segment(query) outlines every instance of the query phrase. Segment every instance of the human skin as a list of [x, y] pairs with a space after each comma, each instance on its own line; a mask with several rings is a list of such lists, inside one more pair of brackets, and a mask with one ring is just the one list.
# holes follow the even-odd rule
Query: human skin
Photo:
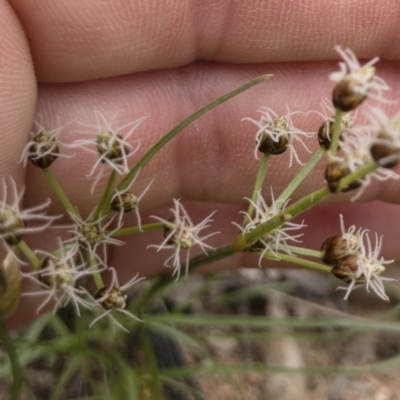
[[[140, 205], [143, 223], [152, 215], [166, 216], [173, 197], [191, 201], [187, 206], [194, 221], [200, 221], [216, 208], [214, 231], [222, 231], [212, 244], [217, 245], [232, 241], [237, 231], [230, 221], [240, 221], [239, 211], [245, 209], [243, 197], [250, 196], [258, 165], [254, 158], [255, 125], [241, 119], [247, 117], [258, 118], [256, 110], [265, 105], [280, 113], [285, 113], [287, 103], [291, 110], [318, 110], [321, 99], [330, 96], [332, 85], [328, 75], [337, 69], [338, 54], [333, 50], [336, 44], [351, 48], [359, 58], [368, 59], [379, 55], [378, 73], [391, 86], [390, 99], [398, 100], [400, 96], [398, 85], [400, 50], [398, 27], [400, 4], [389, 0], [297, 1], [240, 0], [236, 1], [210, 0], [193, 1], [117, 0], [57, 0], [2, 0], [0, 4], [0, 61], [1, 179], [14, 178], [20, 188], [26, 186], [24, 206], [29, 207], [42, 202], [49, 197], [53, 199], [49, 214], [60, 214], [63, 210], [40, 172], [31, 165], [25, 170], [18, 162], [35, 118], [50, 129], [75, 121], [93, 125], [95, 107], [110, 119], [118, 110], [118, 126], [147, 115], [132, 137], [141, 140], [141, 147], [135, 160], [170, 129], [192, 112], [221, 95], [262, 74], [273, 73], [274, 77], [222, 105], [197, 121], [166, 146], [141, 172], [133, 188], [140, 194], [153, 178], [153, 184]], [[305, 245], [317, 249], [325, 238], [339, 231], [339, 213], [344, 213], [346, 225], [355, 224], [385, 236], [382, 254], [388, 259], [400, 257], [396, 223], [400, 215], [399, 181], [373, 182], [355, 204], [350, 202], [351, 194], [331, 196], [331, 201], [306, 213]], [[108, 263], [118, 269], [121, 283], [136, 273], [149, 277], [170, 271], [163, 266], [165, 254], [147, 248], [148, 244], [160, 243], [162, 239], [158, 232], [122, 238], [128, 245], [110, 249]], [[101, 183], [92, 196], [87, 174], [95, 160], [94, 155], [77, 150], [75, 159], [61, 158], [50, 167], [72, 201], [86, 217], [99, 199]], [[287, 156], [273, 157], [264, 191], [266, 197], [270, 197], [270, 185], [278, 195], [299, 167], [287, 168]], [[258, 258], [240, 254], [211, 266], [209, 270], [258, 266]], [[36, 315], [37, 304], [31, 298], [23, 297], [18, 310], [10, 320], [10, 326], [27, 321]], [[321, 164], [291, 198], [295, 200], [324, 184]], [[28, 242], [36, 248], [51, 248], [57, 235], [52, 231], [31, 237]], [[314, 132], [321, 122], [315, 114], [302, 119], [300, 129]], [[72, 124], [62, 132], [62, 141], [69, 143], [77, 137]], [[397, 104], [387, 104], [384, 110], [396, 113]], [[311, 139], [306, 145], [315, 150], [318, 144]], [[300, 151], [301, 160], [310, 156]]]

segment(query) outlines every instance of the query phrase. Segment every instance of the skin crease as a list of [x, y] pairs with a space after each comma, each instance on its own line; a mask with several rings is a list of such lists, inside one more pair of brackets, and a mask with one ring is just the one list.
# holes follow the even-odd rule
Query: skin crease
[[[390, 1], [282, 1], [154, 1], [90, 0], [86, 1], [16, 0], [8, 2], [2, 0], [0, 5], [0, 118], [2, 123], [0, 172], [2, 179], [12, 176], [21, 188], [26, 185], [24, 206], [33, 206], [50, 197], [54, 200], [48, 214], [60, 214], [61, 208], [39, 171], [29, 165], [26, 174], [18, 160], [28, 138], [34, 117], [51, 130], [69, 122], [60, 137], [68, 144], [78, 136], [76, 121], [95, 125], [94, 108], [110, 120], [118, 110], [116, 128], [146, 115], [131, 139], [141, 139], [141, 146], [133, 162], [167, 131], [196, 109], [249, 80], [264, 73], [273, 73], [274, 77], [207, 114], [170, 143], [143, 170], [133, 186], [140, 194], [152, 178], [156, 179], [140, 206], [142, 221], [150, 221], [151, 214], [168, 218], [172, 197], [191, 200], [186, 206], [196, 224], [218, 207], [212, 231], [222, 231], [210, 243], [215, 246], [231, 241], [237, 232], [230, 221], [240, 221], [239, 211], [245, 209], [243, 197], [250, 196], [257, 168], [253, 153], [255, 126], [242, 118], [258, 118], [257, 109], [264, 105], [285, 114], [287, 103], [292, 110], [320, 110], [319, 101], [330, 96], [332, 85], [328, 78], [330, 73], [338, 69], [335, 43], [350, 48], [361, 58], [382, 57], [377, 70], [392, 88], [389, 98], [399, 100], [398, 77], [400, 50], [397, 26], [400, 5]], [[345, 215], [346, 226], [353, 224], [384, 235], [383, 255], [388, 259], [399, 258], [395, 225], [386, 223], [399, 217], [399, 181], [375, 182], [364, 193], [361, 204], [348, 203], [353, 194], [334, 196], [329, 202], [306, 213], [306, 246], [318, 249], [324, 239], [339, 230], [339, 212]], [[160, 233], [153, 232], [124, 239], [128, 246], [110, 248], [109, 264], [118, 268], [121, 285], [136, 272], [149, 277], [169, 271], [162, 265], [166, 254], [145, 248], [151, 243], [160, 243]], [[90, 182], [86, 176], [96, 159], [89, 153], [69, 149], [65, 152], [77, 153], [73, 161], [61, 157], [51, 169], [82, 214], [87, 216], [101, 193], [101, 183], [97, 186], [94, 196], [90, 195]], [[271, 185], [278, 194], [294, 175], [299, 166], [287, 169], [288, 157], [284, 155], [273, 159], [264, 193], [268, 199]], [[37, 306], [31, 297], [24, 297], [16, 314], [9, 321], [11, 327], [34, 317]], [[236, 268], [257, 265], [258, 258], [239, 254], [207, 269]], [[323, 185], [322, 163], [293, 196], [293, 200]], [[28, 239], [32, 246], [51, 248], [57, 235], [67, 235], [53, 230]], [[315, 114], [296, 119], [300, 129], [315, 132], [321, 121]], [[397, 105], [388, 103], [386, 111], [396, 113]], [[306, 162], [309, 153], [300, 152], [300, 158]], [[311, 139], [307, 144], [311, 150], [317, 147]], [[133, 215], [125, 224], [136, 223]], [[332, 13], [334, 7], [340, 7], [341, 13]], [[133, 264], [132, 248], [136, 249]]]

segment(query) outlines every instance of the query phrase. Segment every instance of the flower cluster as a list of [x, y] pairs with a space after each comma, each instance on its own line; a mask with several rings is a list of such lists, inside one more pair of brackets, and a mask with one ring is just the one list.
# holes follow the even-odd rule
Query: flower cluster
[[80, 307], [89, 308], [93, 308], [93, 304], [86, 298], [86, 292], [82, 289], [76, 287], [79, 280], [92, 275], [94, 271], [86, 268], [84, 263], [76, 265], [77, 249], [73, 247], [66, 247], [59, 239], [59, 244], [58, 255], [43, 251], [37, 251], [38, 254], [44, 254], [38, 269], [27, 273], [22, 273], [22, 276], [31, 280], [42, 288], [35, 292], [27, 292], [22, 295], [40, 295], [45, 297], [37, 310], [38, 314], [50, 301], [54, 301], [54, 312], [60, 307], [63, 307], [71, 301], [75, 308], [77, 315], [80, 315]]
[[165, 266], [173, 268], [173, 275], [178, 280], [181, 273], [181, 255], [182, 251], [186, 252], [185, 263], [185, 275], [187, 276], [189, 264], [190, 251], [193, 246], [198, 245], [204, 253], [207, 253], [207, 249], [212, 250], [213, 247], [205, 243], [205, 240], [220, 232], [215, 232], [200, 238], [200, 232], [209, 227], [212, 220], [213, 213], [206, 217], [203, 221], [196, 225], [192, 221], [179, 199], [174, 199], [174, 208], [170, 210], [173, 216], [168, 220], [155, 216], [153, 218], [163, 223], [165, 240], [159, 245], [149, 245], [158, 251], [166, 249], [172, 249], [173, 253], [165, 262]]
[[255, 157], [258, 158], [257, 151], [266, 154], [279, 155], [289, 149], [290, 153], [290, 157], [289, 166], [292, 166], [294, 158], [299, 164], [302, 164], [295, 148], [295, 142], [300, 143], [306, 151], [310, 152], [303, 140], [305, 138], [313, 136], [313, 134], [305, 132], [295, 127], [292, 120], [292, 116], [300, 112], [290, 112], [289, 107], [286, 115], [279, 115], [269, 108], [263, 107], [257, 111], [262, 114], [260, 120], [255, 120], [251, 118], [246, 118], [243, 120], [247, 120], [255, 124], [259, 128], [256, 135], [256, 140]]
[[[263, 152], [251, 199], [245, 198], [249, 204], [242, 225], [234, 224], [241, 230], [234, 241], [216, 250], [206, 241], [218, 232], [203, 234], [211, 225], [213, 212], [196, 225], [179, 199], [174, 199], [169, 220], [154, 215], [155, 223], [142, 223], [139, 207], [153, 180], [145, 185], [140, 195], [132, 189], [138, 174], [161, 147], [203, 111], [194, 114], [173, 129], [156, 144], [134, 165], [132, 156], [138, 152], [141, 143], [134, 135], [143, 117], [124, 124], [116, 123], [118, 112], [109, 121], [99, 109], [94, 111], [94, 125], [75, 121], [56, 129], [49, 129], [36, 121], [20, 161], [40, 168], [66, 211], [65, 216], [69, 220], [54, 251], [47, 251], [51, 243], [42, 249], [32, 250], [23, 239], [25, 234], [42, 231], [52, 225], [56, 218], [45, 214], [50, 201], [25, 210], [21, 207], [24, 192], [18, 190], [14, 180], [3, 181], [0, 203], [0, 239], [9, 252], [21, 251], [34, 269], [21, 274], [40, 288], [28, 294], [44, 297], [38, 311], [53, 304], [55, 310], [71, 302], [79, 315], [83, 308], [101, 311], [91, 325], [108, 316], [119, 328], [126, 330], [115, 315], [124, 314], [135, 320], [139, 320], [127, 308], [127, 290], [143, 280], [137, 275], [120, 286], [116, 269], [110, 265], [109, 247], [125, 245], [118, 237], [156, 229], [162, 230], [164, 237], [159, 244], [149, 245], [158, 252], [169, 250], [164, 265], [172, 269], [172, 277], [187, 276], [190, 268], [224, 257], [237, 251], [249, 251], [259, 253], [259, 266], [265, 258], [290, 261], [313, 268], [331, 270], [326, 266], [311, 261], [305, 257], [321, 257], [319, 252], [297, 246], [302, 236], [301, 230], [306, 224], [293, 222], [297, 216], [331, 194], [359, 188], [357, 198], [373, 179], [385, 180], [399, 177], [392, 169], [400, 161], [400, 113], [390, 118], [377, 106], [367, 108], [368, 125], [356, 126], [355, 120], [362, 119], [364, 107], [358, 107], [370, 97], [379, 104], [386, 102], [384, 95], [388, 88], [384, 80], [375, 75], [376, 58], [362, 66], [350, 50], [336, 47], [341, 58], [340, 70], [329, 77], [335, 84], [331, 101], [322, 100], [322, 111], [301, 112], [288, 110], [283, 114], [278, 114], [268, 107], [259, 108], [260, 119], [244, 118], [255, 125], [255, 159]], [[390, 279], [380, 277], [387, 263], [380, 255], [383, 240], [377, 236], [372, 240], [367, 230], [357, 229], [353, 226], [346, 230], [341, 216], [341, 232], [327, 239], [322, 247], [322, 260], [330, 266], [333, 274], [347, 283], [345, 300], [356, 286], [364, 285], [384, 300], [388, 300], [383, 282]], [[74, 157], [63, 153], [68, 148], [97, 155], [86, 176], [92, 179], [91, 194], [101, 178], [105, 176], [104, 190], [89, 216], [82, 215], [52, 174], [52, 165], [61, 157]], [[271, 187], [271, 201], [266, 201], [262, 195], [264, 182], [271, 160], [287, 152], [290, 168], [295, 161], [303, 166], [275, 201]], [[327, 160], [324, 184], [320, 189], [301, 198], [289, 206], [290, 198], [296, 199], [297, 194], [292, 195], [325, 155]], [[301, 116], [306, 119], [313, 112], [324, 118], [313, 134], [297, 128], [293, 121]], [[305, 164], [299, 151], [311, 153], [307, 145], [310, 137], [318, 138], [319, 149]], [[128, 212], [136, 213], [136, 226], [129, 226], [129, 218], [125, 218]], [[211, 109], [229, 96], [223, 96], [202, 110]], [[0, 269], [0, 290], [8, 285]], [[196, 245], [200, 253], [191, 263], [190, 256]], [[103, 275], [112, 276], [109, 284], [103, 282]], [[79, 138], [70, 143], [71, 133], [78, 134]], [[67, 125], [70, 134], [61, 139]], [[145, 298], [151, 297], [153, 286]]]
[[127, 332], [127, 329], [122, 324], [118, 322], [112, 314], [112, 311], [121, 313], [135, 320], [140, 321], [141, 320], [125, 309], [127, 296], [125, 292], [133, 286], [146, 278], [140, 278], [136, 275], [122, 286], [119, 285], [117, 274], [114, 268], [110, 268], [112, 275], [112, 280], [110, 284], [99, 289], [92, 298], [95, 305], [102, 307], [105, 311], [91, 322], [90, 327], [107, 315], [118, 327]]
[[[140, 219], [138, 204], [148, 189], [150, 184], [140, 196], [136, 196], [129, 190], [134, 181], [125, 189], [120, 191], [116, 185], [109, 195], [109, 206], [102, 209], [97, 206], [87, 218], [83, 218], [69, 200], [58, 184], [53, 185], [63, 204], [67, 204], [66, 209], [72, 224], [65, 227], [72, 237], [65, 240], [58, 239], [58, 248], [52, 252], [40, 250], [26, 254], [35, 270], [22, 273], [23, 277], [36, 283], [39, 288], [24, 295], [43, 296], [38, 312], [47, 305], [54, 304], [54, 311], [70, 302], [74, 305], [79, 316], [81, 307], [92, 309], [101, 307], [108, 312], [96, 319], [108, 314], [118, 326], [123, 328], [110, 313], [114, 310], [133, 316], [124, 310], [126, 295], [123, 291], [142, 279], [137, 277], [120, 287], [116, 275], [116, 270], [108, 265], [107, 250], [110, 245], [123, 245], [122, 241], [112, 237], [123, 226], [123, 214], [135, 210], [140, 229]], [[111, 121], [107, 121], [104, 115], [96, 109], [95, 114], [96, 122], [95, 126], [79, 123], [87, 129], [76, 133], [92, 135], [92, 139], [79, 139], [71, 144], [62, 143], [59, 136], [64, 127], [49, 131], [43, 125], [36, 122], [31, 139], [24, 149], [21, 161], [26, 165], [28, 159], [37, 167], [47, 170], [46, 175], [52, 174], [47, 169], [61, 156], [71, 157], [60, 153], [60, 148], [74, 148], [87, 150], [98, 155], [97, 159], [90, 172], [90, 177], [101, 164], [105, 166], [96, 178], [93, 187], [107, 169], [121, 175], [129, 172], [128, 158], [139, 148], [139, 140], [134, 147], [128, 140], [142, 119], [136, 120], [113, 130], [116, 113]], [[11, 196], [7, 196], [6, 185], [3, 181], [3, 198], [0, 214], [0, 235], [8, 247], [18, 245], [25, 233], [42, 231], [53, 223], [55, 218], [40, 213], [48, 207], [49, 201], [37, 207], [21, 211], [19, 207], [24, 193], [17, 193], [15, 181], [10, 180]], [[110, 270], [113, 278], [109, 291], [103, 283], [101, 273]], [[99, 288], [93, 296], [82, 286], [87, 284], [89, 279]], [[117, 287], [124, 301], [110, 307], [110, 302], [114, 299]], [[31, 227], [26, 224], [31, 221], [36, 224]], [[114, 229], [109, 228], [116, 221]]]
[[375, 98], [379, 101], [383, 101], [383, 93], [389, 89], [385, 81], [376, 75], [374, 66], [379, 59], [377, 56], [362, 67], [354, 54], [350, 49], [343, 49], [339, 46], [334, 47], [344, 61], [339, 63], [340, 71], [331, 74], [330, 79], [336, 84], [334, 89], [332, 98], [334, 106], [342, 111], [347, 112], [355, 109], [369, 97]]
[[23, 238], [25, 234], [39, 232], [50, 226], [57, 217], [48, 216], [45, 212], [50, 203], [50, 198], [41, 204], [31, 208], [26, 209], [22, 209], [21, 205], [24, 193], [24, 189], [18, 191], [16, 182], [11, 177], [7, 183], [4, 179], [1, 184], [1, 189], [2, 197], [0, 201], [0, 237], [3, 243], [7, 248], [18, 244]]
[[[340, 180], [348, 175], [358, 171], [363, 167], [369, 164], [374, 160], [370, 149], [376, 149], [377, 144], [381, 144], [384, 142], [378, 139], [370, 132], [364, 132], [360, 131], [357, 135], [345, 135], [340, 142], [341, 151], [334, 155], [329, 155], [327, 166], [325, 172], [325, 176], [330, 190], [334, 193], [339, 190]], [[371, 183], [373, 178], [380, 180], [394, 179], [398, 179], [399, 175], [395, 172], [387, 168], [377, 168], [369, 174], [361, 178], [354, 181], [346, 187], [340, 190], [344, 192], [362, 187], [353, 200], [359, 198], [366, 187]], [[390, 153], [389, 157], [395, 153]], [[386, 142], [382, 145], [386, 146]]]
[[[110, 121], [99, 111], [95, 109], [95, 114], [96, 124], [94, 125], [79, 123], [87, 129], [81, 130], [76, 130], [75, 133], [89, 136], [89, 138], [76, 140], [69, 146], [71, 147], [87, 151], [98, 156], [97, 160], [93, 165], [91, 170], [88, 174], [89, 177], [94, 175], [96, 170], [100, 170], [93, 184], [92, 191], [96, 185], [106, 171], [110, 168], [118, 174], [123, 175], [129, 173], [129, 158], [136, 153], [140, 146], [140, 142], [138, 139], [133, 146], [130, 139], [132, 135], [144, 118], [141, 118], [118, 127], [114, 127], [114, 121], [118, 114], [117, 112]], [[95, 137], [92, 131], [96, 131]], [[104, 164], [105, 168], [100, 168]]]
[[[259, 239], [248, 248], [248, 251], [260, 253], [259, 265], [261, 266], [261, 262], [267, 252], [272, 253], [272, 257], [279, 260], [279, 252], [291, 253], [288, 242], [300, 242], [299, 238], [303, 235], [301, 234], [293, 234], [293, 231], [297, 231], [304, 227], [304, 223], [299, 224], [289, 221], [292, 217], [288, 214], [284, 214], [286, 220], [281, 225]], [[247, 199], [254, 208], [254, 216], [246, 212], [242, 212], [245, 216], [245, 221], [247, 221], [243, 227], [238, 224], [234, 223], [244, 234], [248, 233], [277, 215], [284, 212], [287, 202], [280, 201], [276, 201], [271, 193], [272, 201], [269, 207], [259, 190], [255, 202], [250, 199]]]
[[385, 281], [395, 280], [379, 276], [385, 271], [384, 265], [393, 262], [393, 260], [384, 260], [383, 257], [379, 257], [382, 245], [382, 238], [375, 235], [375, 245], [373, 246], [367, 230], [360, 229], [356, 231], [356, 227], [353, 225], [346, 231], [342, 214], [340, 217], [341, 233], [335, 235], [325, 240], [321, 248], [323, 261], [332, 267], [332, 273], [337, 277], [347, 283], [348, 287], [337, 287], [341, 290], [347, 290], [344, 299], [347, 300], [352, 290], [358, 285], [365, 285], [368, 292], [372, 289], [381, 299], [389, 301], [389, 297], [386, 295], [383, 283]]

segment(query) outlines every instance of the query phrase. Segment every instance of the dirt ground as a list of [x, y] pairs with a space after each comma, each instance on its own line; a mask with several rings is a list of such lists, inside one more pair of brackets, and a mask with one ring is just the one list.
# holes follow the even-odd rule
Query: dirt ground
[[[397, 333], [380, 331], [351, 330], [328, 326], [316, 328], [298, 327], [281, 327], [264, 331], [241, 328], [206, 328], [193, 331], [193, 335], [201, 338], [202, 345], [207, 348], [209, 356], [200, 355], [184, 344], [178, 343], [187, 363], [205, 368], [220, 365], [236, 367], [235, 371], [226, 373], [200, 374], [194, 378], [200, 393], [196, 399], [213, 400], [294, 400], [298, 399], [319, 400], [400, 400], [400, 338]], [[341, 283], [337, 279], [301, 271], [272, 272], [257, 269], [223, 274], [200, 296], [189, 302], [189, 308], [183, 312], [193, 315], [225, 315], [241, 317], [256, 316], [260, 318], [281, 320], [290, 319], [295, 321], [312, 320], [346, 320], [375, 321], [384, 317], [386, 321], [397, 322], [400, 317], [400, 291], [396, 282], [386, 286], [392, 302], [387, 303], [362, 289], [353, 292], [348, 301], [343, 301], [343, 292], [334, 290]], [[57, 380], [57, 369], [47, 370], [39, 363], [26, 370], [27, 379], [40, 400], [47, 398], [43, 393], [51, 393], [52, 386]], [[185, 302], [204, 283], [205, 277], [195, 276], [168, 293], [166, 303], [170, 309]], [[0, 400], [8, 400], [8, 382], [0, 379]], [[64, 393], [63, 399], [86, 398], [73, 393], [70, 384], [71, 393]], [[234, 297], [238, 292], [259, 287], [245, 297]], [[178, 399], [191, 400], [196, 398], [183, 395]], [[152, 399], [152, 395], [143, 395], [140, 400]], [[263, 289], [263, 284], [270, 285], [268, 290]], [[169, 400], [178, 400], [173, 397], [165, 396]], [[247, 370], [238, 372], [240, 366]]]

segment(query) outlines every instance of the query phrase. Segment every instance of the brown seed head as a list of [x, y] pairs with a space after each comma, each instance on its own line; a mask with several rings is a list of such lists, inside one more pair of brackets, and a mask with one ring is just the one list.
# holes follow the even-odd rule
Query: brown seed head
[[[290, 144], [291, 140], [289, 132], [289, 125], [286, 116], [281, 116], [274, 119], [266, 128], [266, 132], [262, 137], [259, 143], [258, 150], [265, 154], [269, 154], [278, 155], [284, 153]], [[268, 132], [272, 130], [272, 133]]]
[[353, 182], [349, 185], [343, 189], [339, 190], [339, 186], [341, 179], [345, 177], [351, 173], [350, 169], [347, 162], [343, 160], [330, 160], [327, 164], [325, 171], [325, 178], [327, 182], [329, 189], [331, 193], [336, 193], [340, 191], [345, 192], [359, 188], [362, 184], [362, 181], [358, 180]]
[[120, 194], [114, 195], [111, 203], [111, 207], [114, 211], [118, 211], [118, 212], [122, 211], [125, 213], [135, 210], [138, 204], [138, 197], [133, 194], [134, 193], [129, 192], [125, 192]]
[[28, 157], [33, 164], [38, 167], [43, 169], [48, 167], [58, 158], [59, 150], [55, 137], [45, 130], [41, 130], [38, 134], [35, 135], [29, 148], [29, 155]]
[[[177, 217], [173, 217], [169, 219], [170, 224], [164, 224], [164, 237], [166, 238], [171, 235], [167, 243], [167, 244], [172, 245], [179, 246], [184, 249], [190, 249], [194, 244], [194, 239], [193, 234], [191, 230], [191, 224], [187, 221], [185, 217], [181, 217], [183, 221], [177, 221]], [[172, 236], [170, 232], [174, 232]]]
[[338, 82], [334, 88], [332, 98], [334, 106], [339, 109], [345, 112], [351, 111], [355, 109], [367, 99], [367, 84], [372, 82], [375, 75], [375, 67], [369, 66], [358, 69], [357, 78], [351, 74], [345, 76], [342, 80]]
[[[97, 138], [97, 148], [100, 155], [117, 164], [122, 164], [125, 157], [129, 154], [130, 150], [127, 146], [122, 143], [123, 139], [120, 134], [114, 134], [108, 131], [102, 131]], [[103, 159], [102, 162], [106, 162]]]
[[321, 248], [321, 252], [323, 253], [322, 261], [329, 265], [334, 266], [344, 258], [350, 254], [357, 252], [360, 248], [360, 244], [359, 240], [357, 236], [345, 233], [346, 234], [339, 233], [325, 240]]
[[103, 308], [107, 310], [114, 309], [124, 309], [126, 306], [126, 295], [124, 295], [122, 291], [115, 286], [110, 288], [104, 287], [98, 290], [95, 295], [94, 298], [99, 301]]
[[41, 271], [38, 277], [39, 280], [48, 287], [63, 288], [71, 283], [73, 279], [73, 273], [69, 265], [65, 263], [61, 263], [56, 257], [52, 257], [48, 256], [41, 261], [40, 268]]

